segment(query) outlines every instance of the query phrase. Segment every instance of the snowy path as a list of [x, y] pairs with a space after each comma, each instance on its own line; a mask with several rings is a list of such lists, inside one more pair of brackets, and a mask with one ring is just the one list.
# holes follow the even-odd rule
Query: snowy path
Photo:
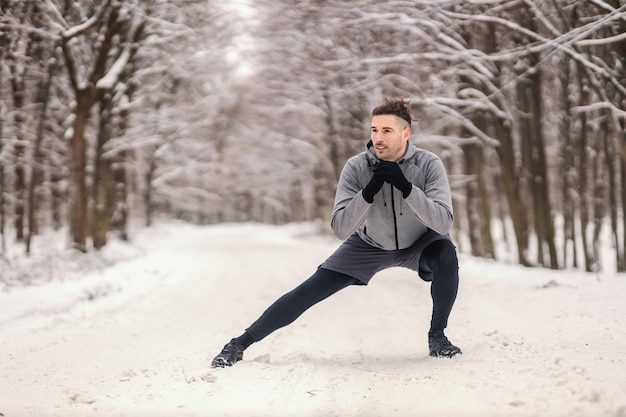
[[465, 352], [455, 359], [428, 358], [425, 338], [430, 314], [429, 287], [408, 270], [395, 269], [379, 274], [369, 286], [347, 289], [309, 311], [291, 325], [245, 351], [244, 362], [227, 369], [210, 369], [209, 361], [230, 337], [237, 335], [277, 297], [308, 277], [338, 242], [312, 234], [313, 225], [264, 226], [260, 225], [227, 225], [200, 227], [176, 224], [139, 231], [128, 259], [86, 274], [81, 280], [60, 280], [24, 288], [6, 287], [0, 294], [0, 410], [6, 417], [91, 416], [403, 416], [511, 416], [626, 417], [626, 302], [626, 277], [612, 274], [597, 275], [529, 269], [461, 257], [462, 284], [448, 334]]

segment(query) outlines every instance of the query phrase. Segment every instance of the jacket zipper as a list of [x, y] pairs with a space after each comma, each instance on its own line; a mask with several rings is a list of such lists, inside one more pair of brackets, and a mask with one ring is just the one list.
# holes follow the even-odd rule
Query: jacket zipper
[[396, 250], [399, 250], [398, 232], [397, 225], [397, 220], [396, 216], [395, 207], [394, 189], [393, 185], [390, 184], [391, 192], [391, 203], [393, 216], [394, 226], [394, 233], [396, 248]]

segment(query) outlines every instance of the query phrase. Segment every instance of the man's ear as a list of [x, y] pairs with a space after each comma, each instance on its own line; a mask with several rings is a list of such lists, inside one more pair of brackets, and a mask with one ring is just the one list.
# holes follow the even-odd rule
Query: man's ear
[[411, 128], [407, 126], [403, 131], [403, 138], [406, 140], [410, 137], [411, 133]]

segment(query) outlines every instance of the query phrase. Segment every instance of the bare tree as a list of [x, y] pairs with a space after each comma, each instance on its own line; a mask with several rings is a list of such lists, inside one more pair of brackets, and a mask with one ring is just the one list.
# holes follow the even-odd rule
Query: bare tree
[[[141, 17], [137, 18], [130, 9], [126, 9], [122, 4], [108, 0], [95, 9], [86, 11], [90, 17], [77, 25], [67, 28], [61, 35], [61, 44], [67, 72], [76, 101], [70, 141], [72, 182], [72, 235], [74, 246], [81, 251], [87, 251], [86, 241], [89, 233], [88, 200], [86, 177], [87, 158], [86, 153], [87, 146], [85, 133], [92, 107], [101, 100], [103, 95], [110, 92], [119, 81], [120, 73], [132, 58], [138, 46], [137, 42], [144, 28], [144, 23]], [[93, 53], [88, 55], [88, 44], [94, 44]], [[78, 68], [83, 66], [89, 70], [86, 75]]]

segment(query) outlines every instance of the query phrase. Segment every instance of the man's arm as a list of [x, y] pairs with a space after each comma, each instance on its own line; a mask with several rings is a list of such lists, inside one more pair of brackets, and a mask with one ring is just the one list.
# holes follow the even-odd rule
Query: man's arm
[[331, 225], [333, 231], [338, 238], [343, 240], [347, 238], [359, 228], [364, 221], [370, 209], [371, 204], [367, 202], [363, 196], [361, 188], [358, 183], [358, 176], [356, 164], [349, 160], [344, 167], [341, 173], [337, 188], [332, 216]]
[[424, 191], [414, 185], [412, 190], [405, 200], [406, 203], [422, 223], [439, 234], [446, 234], [451, 230], [453, 219], [453, 213], [450, 187], [444, 165], [439, 158], [434, 158], [429, 160], [426, 167], [423, 167], [426, 174], [426, 179]]

